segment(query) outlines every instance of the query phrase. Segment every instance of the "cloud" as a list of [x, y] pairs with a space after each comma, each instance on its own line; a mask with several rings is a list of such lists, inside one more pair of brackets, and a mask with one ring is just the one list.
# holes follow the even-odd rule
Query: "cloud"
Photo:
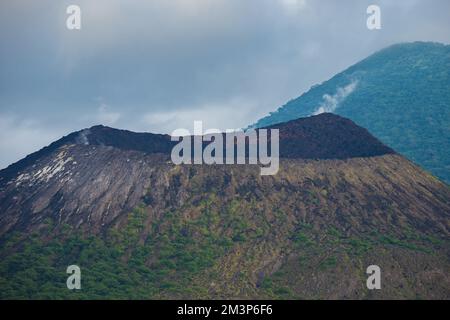
[[252, 102], [236, 100], [224, 105], [213, 104], [196, 107], [192, 107], [187, 110], [159, 112], [153, 112], [145, 114], [142, 118], [140, 128], [146, 131], [165, 133], [169, 134], [177, 129], [184, 129], [193, 130], [194, 121], [202, 121], [204, 129], [217, 129], [221, 131], [228, 129], [240, 129], [246, 127], [252, 118], [257, 108]]
[[99, 107], [97, 113], [96, 118], [97, 116], [97, 121], [101, 124], [111, 126], [117, 123], [121, 116], [121, 114], [117, 112], [113, 112], [109, 110], [110, 108], [106, 104], [102, 103]]
[[0, 114], [0, 148], [1, 152], [0, 163], [0, 168], [5, 168], [10, 164], [17, 161], [31, 153], [38, 150], [63, 136], [64, 130], [61, 130], [45, 126], [31, 119], [19, 119], [16, 117], [9, 115]]

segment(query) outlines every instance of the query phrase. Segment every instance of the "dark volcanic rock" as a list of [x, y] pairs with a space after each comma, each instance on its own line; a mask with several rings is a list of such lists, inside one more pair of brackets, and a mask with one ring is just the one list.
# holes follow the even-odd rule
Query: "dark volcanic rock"
[[266, 128], [276, 128], [280, 130], [280, 156], [287, 158], [320, 159], [342, 159], [358, 157], [368, 157], [395, 153], [392, 149], [384, 145], [370, 134], [367, 130], [358, 126], [352, 121], [330, 113], [325, 113], [316, 116], [294, 120], [276, 125], [271, 126]]
[[[0, 297], [42, 297], [40, 284], [28, 289], [27, 283], [40, 283], [45, 288], [61, 288], [60, 282], [42, 282], [39, 277], [16, 283], [13, 279], [22, 279], [24, 274], [32, 276], [50, 268], [62, 269], [61, 263], [92, 257], [83, 263], [97, 267], [98, 278], [90, 273], [83, 288], [87, 298], [129, 297], [154, 298], [450, 298], [449, 275], [450, 189], [440, 181], [380, 143], [365, 130], [338, 116], [326, 114], [280, 125], [280, 171], [275, 176], [261, 176], [259, 167], [254, 165], [172, 165], [169, 155], [171, 144], [168, 136], [135, 133], [98, 126], [71, 134], [0, 172], [0, 260], [0, 282], [8, 287]], [[365, 287], [365, 265], [380, 263], [383, 270], [383, 290], [368, 293]], [[21, 270], [23, 266], [33, 265], [35, 252], [21, 253], [24, 243], [35, 243], [28, 239], [33, 234], [50, 247], [39, 258], [39, 272]], [[115, 280], [115, 294], [91, 288], [99, 285], [112, 290], [105, 282], [112, 270], [122, 270]], [[22, 241], [4, 244], [13, 234], [20, 234]], [[81, 233], [84, 239], [74, 244], [70, 237]], [[68, 297], [65, 289], [56, 297]]]
[[[395, 153], [392, 149], [388, 148], [371, 135], [367, 130], [358, 126], [349, 120], [330, 113], [325, 113], [314, 117], [304, 118], [272, 126], [266, 129], [276, 128], [280, 130], [280, 157], [291, 158], [316, 159], [341, 159], [359, 157], [367, 157]], [[176, 142], [172, 142], [169, 135], [146, 133], [137, 133], [125, 130], [120, 130], [100, 125], [69, 134], [55, 142], [0, 171], [0, 184], [6, 182], [40, 159], [53, 152], [62, 146], [72, 144], [83, 145], [108, 146], [127, 151], [138, 151], [148, 154], [164, 154], [169, 155]]]

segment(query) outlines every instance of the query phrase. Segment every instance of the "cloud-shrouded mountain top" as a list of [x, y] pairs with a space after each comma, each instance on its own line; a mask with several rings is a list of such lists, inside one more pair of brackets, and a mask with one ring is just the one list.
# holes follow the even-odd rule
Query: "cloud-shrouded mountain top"
[[418, 40], [450, 42], [449, 2], [445, 0], [427, 1], [376, 1], [382, 10], [382, 30], [369, 31], [366, 26], [366, 8], [373, 1], [250, 0], [128, 1], [122, 0], [76, 1], [82, 11], [82, 30], [68, 31], [65, 23], [67, 6], [73, 1], [41, 1], [7, 0], [0, 3], [0, 122], [2, 126], [0, 137], [0, 167], [4, 167], [69, 132], [99, 123], [133, 130], [169, 133], [179, 127], [191, 127], [194, 120], [203, 120], [206, 126], [222, 129], [244, 127], [285, 102], [374, 52], [393, 43]]

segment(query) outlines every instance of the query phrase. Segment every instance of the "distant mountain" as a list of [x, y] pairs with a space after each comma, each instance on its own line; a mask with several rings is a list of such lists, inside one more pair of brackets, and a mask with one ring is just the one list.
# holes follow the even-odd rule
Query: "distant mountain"
[[[262, 176], [256, 165], [172, 165], [168, 152], [172, 144], [165, 135], [141, 134], [99, 126], [73, 133], [0, 172], [0, 298], [66, 298], [75, 299], [98, 298], [226, 298], [318, 299], [323, 298], [425, 298], [449, 299], [450, 241], [450, 188], [375, 139], [368, 132], [351, 121], [332, 114], [324, 114], [276, 125], [280, 132], [280, 170], [275, 176]], [[82, 273], [82, 291], [69, 291], [66, 287], [66, 267], [73, 264], [80, 266]], [[369, 291], [366, 287], [366, 266], [378, 264], [382, 270], [382, 290]]]
[[381, 141], [420, 165], [448, 183], [450, 182], [450, 46], [436, 43], [415, 42], [391, 46], [372, 55], [321, 84], [314, 86], [307, 92], [257, 122], [253, 127], [262, 127], [324, 112], [333, 112], [355, 121], [359, 125], [367, 129]]

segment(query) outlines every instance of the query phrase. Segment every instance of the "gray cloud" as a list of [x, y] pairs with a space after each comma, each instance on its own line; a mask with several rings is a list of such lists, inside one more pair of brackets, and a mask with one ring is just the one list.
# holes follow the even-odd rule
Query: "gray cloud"
[[[2, 0], [0, 5], [0, 121], [2, 128], [0, 135], [0, 168], [45, 145], [65, 133], [101, 122], [113, 126], [135, 130], [170, 132], [180, 126], [191, 128], [193, 119], [204, 120], [207, 127], [234, 128], [247, 125], [308, 89], [312, 85], [324, 80], [377, 50], [394, 43], [420, 40], [450, 43], [450, 2], [446, 0], [367, 1], [363, 0], [334, 1], [292, 0], [156, 0], [148, 1], [126, 0], [27, 1], [21, 0]], [[70, 31], [65, 28], [66, 6], [77, 3], [82, 9], [82, 31]], [[366, 27], [366, 7], [374, 2], [382, 8], [382, 31], [369, 31]], [[20, 142], [20, 151], [15, 147]]]

